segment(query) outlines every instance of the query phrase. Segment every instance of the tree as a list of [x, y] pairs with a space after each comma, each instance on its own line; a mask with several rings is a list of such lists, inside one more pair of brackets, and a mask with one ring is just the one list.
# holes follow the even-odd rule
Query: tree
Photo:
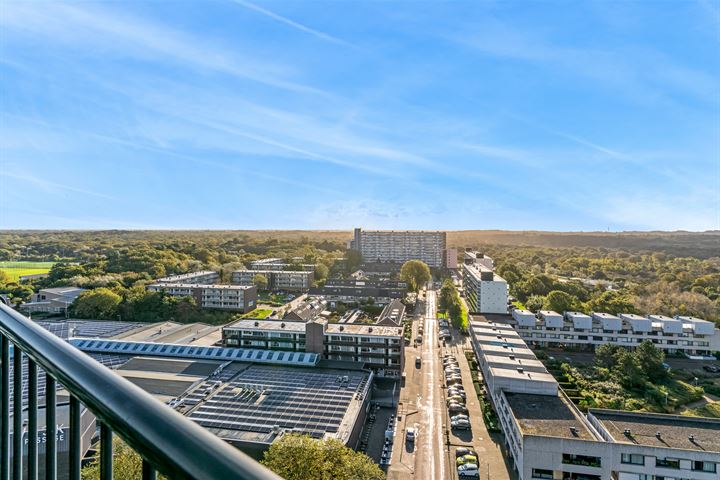
[[663, 379], [667, 377], [667, 371], [663, 365], [665, 358], [664, 352], [658, 348], [650, 341], [646, 340], [639, 345], [634, 352], [637, 358], [639, 363], [644, 371], [646, 376], [654, 381]]
[[83, 292], [76, 298], [72, 305], [73, 315], [81, 318], [104, 319], [113, 319], [117, 313], [118, 307], [122, 300], [122, 297], [111, 290], [103, 287]]
[[[114, 435], [113, 440], [113, 472], [114, 478], [121, 479], [137, 479], [142, 478], [142, 457], [118, 437]], [[96, 460], [81, 469], [81, 480], [100, 480], [100, 460]], [[158, 473], [158, 480], [168, 480], [164, 475]]]
[[257, 288], [259, 290], [266, 290], [268, 286], [268, 280], [266, 276], [262, 274], [256, 274], [253, 278], [253, 283]]
[[614, 371], [618, 377], [621, 384], [627, 388], [637, 388], [643, 386], [647, 380], [642, 366], [639, 361], [637, 355], [624, 349], [620, 351], [617, 357], [617, 365]]
[[329, 268], [325, 264], [321, 263], [317, 263], [314, 269], [314, 273], [315, 281], [319, 282], [323, 281], [328, 278], [329, 272]]
[[383, 480], [385, 476], [378, 466], [367, 456], [344, 446], [340, 441], [333, 439], [325, 441], [313, 439], [306, 435], [288, 434], [272, 444], [265, 454], [262, 463], [277, 474], [287, 480]]
[[595, 363], [598, 367], [612, 370], [618, 364], [618, 356], [624, 349], [616, 345], [610, 344], [602, 344], [595, 349]]
[[408, 282], [409, 290], [416, 293], [422, 285], [429, 281], [432, 277], [429, 267], [423, 262], [419, 260], [409, 260], [402, 265], [400, 272], [400, 277], [403, 281]]
[[545, 297], [538, 295], [532, 295], [525, 301], [525, 305], [527, 309], [533, 312], [536, 312], [542, 309], [545, 302]]
[[345, 260], [346, 272], [349, 273], [356, 271], [362, 262], [362, 256], [360, 252], [356, 250], [350, 249], [345, 252]]
[[606, 312], [614, 314], [625, 313], [639, 313], [635, 307], [633, 299], [630, 295], [624, 294], [615, 290], [606, 290], [598, 296], [592, 299], [586, 303], [586, 310], [593, 312]]
[[553, 310], [560, 313], [568, 311], [572, 311], [576, 309], [579, 302], [577, 298], [565, 292], [558, 290], [553, 290], [546, 296], [543, 308], [547, 310]]

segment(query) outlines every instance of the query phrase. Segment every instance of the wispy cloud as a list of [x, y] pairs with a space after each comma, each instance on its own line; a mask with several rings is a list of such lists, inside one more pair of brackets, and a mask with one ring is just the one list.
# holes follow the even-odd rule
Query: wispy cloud
[[254, 11], [262, 14], [275, 20], [290, 26], [298, 30], [329, 42], [344, 46], [352, 46], [351, 44], [341, 39], [321, 31], [312, 28], [271, 11], [261, 7], [253, 3], [243, 0], [231, 0], [232, 2]]
[[30, 33], [34, 36], [51, 38], [53, 42], [61, 42], [79, 47], [86, 53], [90, 51], [116, 52], [124, 56], [129, 55], [139, 59], [151, 59], [162, 63], [172, 62], [188, 68], [216, 71], [269, 86], [291, 91], [306, 93], [327, 94], [320, 89], [299, 83], [287, 78], [290, 74], [286, 65], [280, 65], [229, 49], [221, 44], [208, 41], [206, 37], [199, 37], [122, 12], [94, 7], [54, 3], [30, 4], [18, 2], [9, 2], [4, 5], [0, 21], [6, 35], [11, 31]]
[[116, 200], [116, 198], [107, 194], [76, 187], [69, 185], [55, 182], [39, 177], [25, 173], [21, 174], [4, 171], [0, 171], [0, 176], [29, 183], [41, 188], [49, 192], [55, 192], [62, 191], [69, 192], [111, 200]]

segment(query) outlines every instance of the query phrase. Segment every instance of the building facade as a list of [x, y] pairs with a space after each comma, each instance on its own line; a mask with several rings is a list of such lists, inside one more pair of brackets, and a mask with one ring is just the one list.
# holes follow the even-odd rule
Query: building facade
[[589, 315], [579, 312], [567, 312], [563, 315], [550, 311], [540, 311], [537, 316], [531, 312], [517, 309], [513, 311], [512, 315], [517, 332], [523, 340], [532, 345], [545, 347], [582, 346], [592, 349], [601, 344], [613, 344], [633, 349], [644, 341], [650, 341], [657, 347], [669, 353], [682, 353], [690, 355], [708, 356], [720, 350], [720, 332], [712, 322], [692, 317], [679, 316], [674, 318], [657, 315], [642, 316], [631, 314], [621, 314], [617, 316], [607, 313], [593, 313]]
[[472, 312], [500, 314], [506, 314], [508, 310], [508, 287], [506, 281], [490, 269], [481, 264], [473, 263], [464, 263], [462, 267], [463, 277], [463, 289], [469, 307]]
[[299, 322], [295, 321], [259, 320], [247, 320], [239, 321], [224, 327], [222, 332], [223, 344], [228, 347], [258, 348], [262, 349], [311, 352], [322, 354], [323, 359], [359, 363], [371, 369], [381, 376], [392, 377], [400, 377], [404, 364], [404, 340], [401, 327], [355, 324], [330, 324], [324, 321]]
[[472, 345], [485, 381], [490, 400], [496, 410], [507, 447], [520, 480], [540, 479], [559, 480], [717, 480], [720, 462], [720, 420], [606, 410], [590, 410], [587, 416], [578, 410], [511, 325], [476, 321], [472, 319], [470, 326]]
[[401, 264], [409, 260], [417, 259], [422, 261], [432, 268], [441, 268], [445, 266], [446, 232], [436, 231], [366, 231], [356, 228], [350, 246], [361, 253], [364, 262], [376, 262]]
[[283, 259], [277, 258], [267, 258], [264, 259], [252, 261], [247, 264], [247, 268], [250, 270], [270, 270], [274, 271], [291, 270], [293, 269], [307, 271], [314, 271], [315, 265], [313, 264], [304, 264], [286, 263]]
[[246, 313], [255, 309], [257, 305], [257, 292], [256, 287], [252, 286], [230, 285], [210, 284], [212, 285], [199, 284], [177, 283], [155, 283], [147, 286], [147, 290], [152, 291], [163, 292], [168, 295], [177, 296], [190, 296], [194, 298], [197, 305], [203, 308], [210, 308], [236, 311]]
[[256, 270], [246, 269], [232, 272], [231, 280], [233, 284], [242, 285], [254, 285], [254, 277], [259, 274], [264, 276], [268, 282], [268, 289], [274, 291], [306, 291], [310, 289], [314, 280], [314, 271], [308, 271], [272, 270]]
[[330, 303], [338, 302], [351, 303], [363, 301], [371, 297], [376, 305], [386, 305], [394, 299], [404, 298], [407, 292], [407, 286], [406, 282], [389, 281], [380, 281], [378, 282], [365, 280], [345, 279], [340, 280], [334, 279], [329, 279], [323, 287], [312, 287], [309, 291], [309, 295], [321, 295]]
[[215, 284], [220, 282], [220, 273], [213, 271], [200, 271], [198, 272], [194, 272], [169, 276], [157, 279], [154, 283], [175, 283], [198, 284]]
[[48, 313], [64, 313], [80, 294], [84, 292], [86, 289], [75, 287], [58, 287], [54, 288], [41, 289], [38, 293], [33, 295], [30, 302], [21, 305], [20, 309], [29, 313], [37, 312]]

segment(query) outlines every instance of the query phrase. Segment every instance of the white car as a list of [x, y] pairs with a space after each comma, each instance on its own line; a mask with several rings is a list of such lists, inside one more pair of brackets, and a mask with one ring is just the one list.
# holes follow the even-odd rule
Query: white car
[[460, 418], [462, 419], [452, 420], [451, 421], [451, 428], [455, 429], [464, 430], [469, 430], [471, 427], [469, 420]]
[[414, 442], [416, 440], [417, 436], [417, 429], [413, 428], [407, 428], [405, 438], [406, 436], [406, 441], [410, 442]]
[[479, 478], [479, 473], [478, 466], [474, 464], [464, 464], [457, 467], [458, 474], [460, 478]]

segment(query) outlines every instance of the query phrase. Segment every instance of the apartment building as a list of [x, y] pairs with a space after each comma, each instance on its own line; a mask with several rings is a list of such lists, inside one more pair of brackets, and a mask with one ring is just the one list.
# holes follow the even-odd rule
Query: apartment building
[[486, 255], [481, 252], [466, 249], [463, 254], [463, 263], [469, 265], [473, 264], [480, 265], [488, 269], [493, 270], [494, 268], [494, 262], [492, 258]]
[[250, 270], [264, 270], [279, 271], [293, 269], [297, 269], [305, 271], [314, 271], [316, 265], [312, 264], [304, 264], [286, 263], [282, 258], [268, 258], [264, 259], [252, 261], [247, 264], [247, 268]]
[[469, 307], [472, 312], [500, 314], [506, 314], [508, 309], [508, 286], [505, 280], [484, 265], [479, 263], [464, 263], [462, 267], [463, 279], [463, 289]]
[[482, 322], [473, 319], [470, 325], [472, 346], [483, 374], [490, 399], [498, 415], [505, 442], [520, 480], [541, 479], [585, 480], [684, 480], [717, 480], [720, 460], [720, 421], [679, 416], [591, 409], [587, 416], [578, 410], [520, 336], [510, 325]]
[[154, 283], [174, 283], [197, 284], [217, 284], [220, 280], [220, 273], [213, 271], [200, 271], [198, 272], [194, 272], [169, 276], [157, 279]]
[[562, 315], [551, 311], [541, 311], [536, 315], [526, 310], [516, 309], [512, 314], [516, 330], [523, 340], [532, 345], [560, 347], [565, 346], [585, 346], [593, 350], [597, 345], [612, 344], [632, 348], [637, 346], [644, 341], [650, 341], [657, 347], [669, 353], [682, 353], [692, 356], [706, 356], [720, 350], [720, 331], [716, 328], [714, 323], [697, 318], [685, 316], [669, 317], [658, 315], [641, 316], [632, 314], [613, 315], [608, 313], [593, 313], [589, 315], [579, 312], [566, 312]]
[[225, 326], [222, 331], [223, 343], [226, 347], [236, 347], [291, 351], [301, 351], [321, 354], [327, 360], [359, 363], [372, 370], [380, 376], [400, 377], [404, 364], [404, 340], [401, 327], [355, 324], [331, 324], [323, 320], [306, 322], [270, 320], [251, 320], [247, 319]]
[[314, 279], [314, 271], [308, 271], [270, 270], [256, 270], [246, 269], [232, 272], [231, 280], [233, 284], [244, 285], [254, 285], [254, 277], [259, 274], [264, 276], [268, 281], [268, 289], [272, 291], [306, 291], [312, 286]]
[[168, 283], [155, 283], [147, 286], [147, 290], [152, 291], [163, 292], [168, 295], [177, 296], [190, 296], [194, 298], [197, 305], [203, 308], [211, 308], [236, 311], [246, 313], [255, 309], [257, 305], [257, 292], [256, 287], [251, 286], [209, 284]]
[[350, 247], [360, 252], [365, 262], [386, 262], [401, 264], [409, 260], [416, 259], [422, 261], [432, 268], [440, 268], [445, 266], [446, 240], [446, 232], [436, 231], [365, 231], [357, 227], [354, 231], [354, 239], [350, 242]]
[[30, 302], [21, 305], [20, 309], [29, 313], [39, 312], [46, 313], [64, 313], [80, 294], [87, 289], [69, 286], [69, 287], [48, 288], [42, 289], [37, 293], [33, 295]]
[[380, 305], [387, 305], [394, 299], [404, 298], [407, 292], [407, 283], [395, 281], [380, 281], [358, 280], [352, 278], [350, 279], [329, 279], [323, 287], [312, 287], [308, 290], [310, 295], [319, 295], [324, 297], [331, 305], [338, 302], [347, 303], [351, 303], [363, 301], [372, 298], [375, 304]]

